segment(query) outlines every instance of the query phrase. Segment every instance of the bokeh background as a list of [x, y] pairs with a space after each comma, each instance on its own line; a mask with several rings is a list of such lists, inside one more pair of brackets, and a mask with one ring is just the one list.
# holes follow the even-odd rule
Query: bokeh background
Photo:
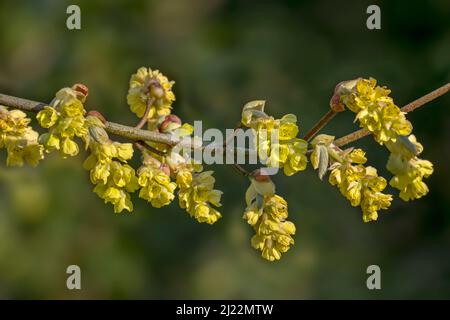
[[[335, 188], [319, 180], [311, 169], [290, 178], [276, 177], [277, 191], [289, 201], [290, 219], [297, 224], [296, 245], [277, 263], [266, 262], [250, 246], [251, 229], [242, 218], [247, 181], [225, 166], [216, 166], [217, 187], [225, 191], [223, 199], [223, 218], [213, 226], [198, 224], [175, 204], [158, 210], [134, 196], [135, 209], [133, 213], [116, 214], [93, 193], [87, 174], [81, 167], [85, 152], [73, 159], [61, 160], [56, 154], [49, 156], [36, 168], [6, 169], [2, 150], [0, 172], [0, 298], [102, 298], [250, 299], [445, 298], [450, 298], [450, 116], [450, 94], [407, 116], [414, 123], [414, 132], [425, 147], [423, 157], [435, 163], [435, 173], [427, 182], [430, 188], [429, 196], [414, 202], [406, 203], [396, 199], [389, 211], [383, 211], [377, 223], [363, 224], [359, 209], [351, 207]], [[239, 120], [242, 104], [253, 99], [267, 99], [267, 111], [278, 117], [286, 113], [297, 113], [303, 134], [326, 110], [335, 83], [360, 76], [373, 76], [393, 90], [392, 95], [400, 106], [450, 81], [450, 4], [449, 0], [421, 1], [228, 1], [222, 0], [172, 1], [1, 1], [0, 6], [0, 92], [41, 101], [49, 101], [59, 88], [81, 81], [90, 87], [88, 106], [99, 110], [112, 120], [126, 124], [137, 122], [125, 104], [129, 77], [140, 65], [158, 68], [176, 82], [174, 112], [188, 122], [201, 119], [207, 127], [230, 128]], [[368, 150], [369, 163], [384, 173], [388, 153], [367, 137], [356, 144]], [[340, 136], [356, 130], [352, 114], [340, 114], [324, 132]], [[82, 30], [70, 32], [66, 27], [66, 9], [69, 4], [79, 4], [82, 12]], [[382, 291], [369, 291], [366, 287], [366, 267], [372, 264], [380, 265], [382, 272]], [[382, 30], [369, 31], [366, 27], [366, 7], [374, 2], [381, 6]], [[82, 291], [66, 290], [66, 266], [78, 264], [82, 271]]]

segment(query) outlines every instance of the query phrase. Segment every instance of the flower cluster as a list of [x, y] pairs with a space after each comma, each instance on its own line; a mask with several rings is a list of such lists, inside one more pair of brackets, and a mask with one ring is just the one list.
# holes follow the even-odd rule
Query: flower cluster
[[[40, 136], [29, 125], [31, 120], [21, 111], [0, 106], [0, 148], [7, 149], [7, 166], [37, 165], [46, 152], [59, 151], [63, 158], [78, 155], [79, 148], [75, 138], [82, 138], [89, 153], [82, 166], [88, 170], [95, 194], [114, 207], [114, 212], [134, 211], [130, 194], [139, 190], [139, 196], [156, 209], [168, 205], [178, 196], [179, 206], [200, 223], [214, 224], [222, 216], [220, 212], [222, 191], [215, 189], [214, 171], [203, 171], [202, 165], [190, 159], [193, 151], [211, 151], [221, 157], [214, 144], [214, 149], [204, 147], [200, 137], [193, 136], [193, 127], [172, 113], [172, 103], [176, 100], [172, 90], [173, 82], [157, 70], [141, 67], [130, 78], [127, 100], [130, 110], [141, 119], [133, 129], [109, 122], [97, 111], [86, 113], [84, 105], [88, 94], [88, 88], [81, 84], [59, 90], [49, 105], [21, 108], [39, 112], [36, 118], [41, 127], [49, 130]], [[354, 206], [361, 206], [364, 223], [377, 220], [379, 211], [391, 206], [392, 196], [383, 192], [388, 183], [373, 166], [365, 166], [367, 159], [363, 150], [351, 148], [342, 150], [330, 135], [317, 135], [310, 143], [298, 137], [299, 129], [296, 116], [290, 113], [276, 119], [264, 111], [265, 101], [248, 102], [243, 108], [239, 128], [247, 128], [253, 139], [250, 149], [243, 148], [246, 155], [257, 155], [263, 164], [270, 168], [282, 169], [285, 175], [290, 176], [306, 169], [309, 154], [312, 167], [317, 170], [320, 180], [329, 172], [328, 181]], [[424, 149], [412, 133], [412, 125], [390, 96], [390, 89], [378, 86], [375, 79], [357, 79], [340, 83], [336, 88], [330, 102], [331, 110], [304, 136], [308, 141], [338, 112], [348, 109], [355, 113], [360, 126], [370, 132], [378, 143], [385, 146], [390, 152], [387, 169], [394, 175], [389, 184], [400, 191], [400, 198], [406, 201], [419, 198], [428, 193], [428, 186], [422, 181], [433, 173], [433, 164], [418, 157]], [[268, 174], [278, 170], [256, 169], [251, 173], [239, 165], [232, 163], [240, 173], [251, 180], [245, 196], [246, 206], [243, 217], [255, 232], [250, 243], [268, 262], [277, 260], [294, 245], [295, 226], [288, 218], [288, 203], [276, 193], [274, 184]], [[141, 164], [137, 171], [127, 163], [133, 158], [134, 146], [142, 153]], [[130, 139], [134, 143], [120, 143], [110, 139], [105, 129]], [[159, 136], [151, 141], [143, 141], [152, 134], [142, 135], [142, 128]], [[229, 149], [227, 140], [219, 149]], [[349, 139], [341, 138], [340, 142], [351, 140], [356, 135], [350, 135]], [[169, 136], [170, 142], [162, 143]]]
[[378, 211], [382, 209], [386, 209], [391, 205], [392, 195], [381, 193], [386, 187], [386, 179], [377, 175], [377, 170], [373, 167], [366, 167], [363, 165], [366, 161], [364, 153], [361, 149], [355, 149], [345, 156], [343, 162], [336, 162], [331, 167], [331, 171], [329, 181], [331, 185], [336, 185], [343, 196], [347, 198], [353, 207], [361, 206], [364, 222], [374, 221], [378, 219]]
[[268, 261], [274, 261], [281, 259], [281, 254], [287, 252], [294, 241], [292, 237], [295, 233], [296, 229], [293, 223], [286, 220], [288, 217], [288, 206], [286, 200], [280, 196], [275, 194], [275, 188], [269, 177], [262, 174], [257, 170], [250, 179], [251, 184], [246, 194], [246, 202], [247, 206], [245, 211], [243, 217], [254, 229], [256, 234], [251, 238], [251, 243], [254, 248], [261, 251], [261, 256]]
[[74, 141], [74, 137], [86, 138], [87, 132], [87, 128], [85, 124], [85, 110], [83, 104], [84, 100], [87, 96], [87, 92], [81, 90], [81, 85], [76, 85], [71, 88], [64, 88], [58, 91], [55, 98], [49, 106], [44, 107], [44, 109], [37, 114], [37, 119], [42, 128], [46, 128], [50, 131], [44, 134], [39, 137], [39, 141], [44, 145], [46, 152], [58, 150], [64, 158], [68, 156], [74, 156], [78, 154], [79, 150], [77, 143]]
[[136, 114], [139, 118], [143, 117], [148, 106], [150, 109], [147, 116], [150, 121], [160, 116], [170, 115], [171, 111], [171, 103], [175, 100], [175, 96], [172, 91], [173, 81], [169, 81], [167, 77], [157, 70], [153, 70], [149, 68], [141, 67], [131, 76], [127, 98], [128, 103], [132, 112]]
[[38, 133], [33, 130], [29, 125], [31, 120], [27, 118], [25, 113], [19, 110], [8, 110], [4, 107], [0, 105], [0, 148], [6, 148], [7, 152], [7, 166], [23, 166], [24, 162], [31, 166], [36, 166], [41, 159], [43, 159], [43, 146], [38, 143]]
[[214, 171], [207, 171], [201, 172], [201, 166], [194, 166], [190, 168], [186, 167], [178, 171], [176, 177], [176, 182], [179, 188], [178, 196], [180, 207], [185, 209], [191, 217], [194, 217], [198, 222], [212, 224], [216, 222], [221, 216], [220, 212], [213, 207], [220, 207], [221, 205], [220, 201], [222, 193], [221, 191], [214, 189], [215, 179], [212, 175]]
[[378, 217], [378, 211], [382, 209], [386, 209], [390, 206], [392, 199], [391, 195], [382, 193], [387, 184], [386, 180], [382, 177], [378, 176], [375, 168], [370, 166], [366, 167], [363, 165], [367, 160], [364, 153], [361, 149], [355, 149], [342, 157], [342, 162], [337, 161], [330, 167], [331, 171], [329, 178], [330, 184], [338, 187], [342, 195], [348, 199], [352, 206], [361, 206], [364, 222], [376, 221]]
[[253, 130], [258, 153], [260, 159], [265, 162], [268, 167], [275, 168], [283, 168], [285, 175], [290, 176], [298, 172], [306, 169], [307, 161], [306, 153], [307, 149], [307, 142], [296, 137], [299, 132], [296, 115], [288, 114], [279, 119], [275, 119], [264, 112], [265, 101], [254, 101], [245, 105], [243, 109], [241, 122], [244, 126]]
[[89, 116], [87, 121], [92, 123], [89, 127], [89, 131], [90, 137], [88, 145], [91, 153], [84, 162], [83, 167], [90, 172], [90, 180], [95, 185], [94, 192], [107, 203], [113, 204], [114, 208], [114, 212], [119, 213], [124, 210], [133, 211], [133, 204], [129, 193], [136, 191], [139, 188], [138, 179], [133, 168], [126, 163], [133, 155], [133, 149], [132, 144], [115, 142], [111, 141], [102, 127], [98, 122], [97, 118]]
[[393, 100], [389, 95], [391, 91], [384, 87], [376, 86], [376, 80], [372, 78], [368, 79], [359, 78], [355, 81], [351, 81], [343, 83], [337, 88], [340, 94], [341, 102], [350, 110], [356, 114], [355, 121], [359, 121], [360, 126], [371, 132], [374, 136], [376, 141], [381, 144], [390, 141], [395, 143], [397, 136], [402, 136], [409, 135], [412, 130], [412, 124], [405, 118], [405, 113], [401, 111], [399, 107], [395, 105]]
[[423, 182], [423, 178], [429, 177], [433, 172], [433, 165], [430, 161], [421, 159], [417, 157], [423, 150], [423, 146], [417, 142], [416, 138], [413, 134], [408, 137], [401, 137], [394, 143], [387, 143], [386, 146], [391, 153], [387, 164], [387, 168], [394, 176], [390, 181], [390, 185], [400, 191], [399, 197], [405, 201], [417, 199], [427, 194], [429, 190], [427, 185]]
[[[157, 208], [169, 204], [174, 198], [175, 188], [179, 188], [178, 195], [180, 207], [184, 208], [188, 213], [198, 221], [213, 224], [222, 216], [215, 207], [219, 207], [222, 192], [214, 189], [215, 180], [212, 175], [213, 171], [202, 172], [203, 168], [197, 165], [188, 164], [186, 158], [172, 147], [159, 143], [147, 141], [143, 143], [156, 152], [143, 150], [143, 165], [138, 171], [138, 181], [140, 188], [139, 196], [145, 199]], [[193, 132], [193, 126], [183, 122], [175, 115], [171, 114], [172, 104], [175, 99], [172, 89], [174, 83], [157, 70], [143, 67], [131, 76], [129, 90], [127, 98], [131, 111], [141, 118], [145, 116], [148, 130], [156, 131], [181, 138], [185, 137], [190, 140]], [[176, 182], [171, 181], [171, 176], [176, 177]]]
[[170, 176], [168, 173], [168, 168], [156, 161], [152, 161], [152, 157], [147, 159], [138, 171], [138, 182], [141, 188], [139, 193], [139, 197], [148, 201], [153, 207], [158, 208], [170, 204], [174, 198], [174, 192], [178, 184], [171, 182]]
[[333, 144], [334, 137], [326, 135], [317, 135], [310, 144], [315, 148], [311, 155], [311, 162], [314, 168], [319, 169], [319, 176], [322, 177], [325, 171], [330, 170], [329, 183], [338, 187], [342, 195], [349, 200], [352, 206], [360, 206], [362, 210], [364, 222], [375, 221], [378, 217], [378, 211], [382, 209], [386, 209], [390, 206], [392, 199], [391, 195], [382, 193], [387, 184], [386, 180], [382, 177], [378, 176], [376, 168], [370, 166], [366, 167], [364, 165], [367, 159], [363, 150], [359, 149], [354, 149], [342, 150]]
[[400, 191], [400, 198], [407, 201], [419, 198], [428, 193], [428, 188], [422, 179], [429, 177], [433, 172], [433, 167], [432, 163], [426, 160], [419, 159], [417, 155], [421, 153], [423, 149], [422, 145], [417, 142], [415, 136], [411, 135], [412, 127], [411, 123], [406, 119], [405, 114], [397, 107], [389, 96], [390, 92], [387, 88], [376, 86], [376, 79], [359, 79], [342, 83], [337, 89], [340, 96], [340, 101], [346, 105], [349, 109], [357, 114], [356, 119], [359, 120], [361, 126], [373, 133], [375, 140], [381, 144], [384, 144], [391, 153], [387, 164], [387, 168], [394, 176], [390, 181], [390, 185]]

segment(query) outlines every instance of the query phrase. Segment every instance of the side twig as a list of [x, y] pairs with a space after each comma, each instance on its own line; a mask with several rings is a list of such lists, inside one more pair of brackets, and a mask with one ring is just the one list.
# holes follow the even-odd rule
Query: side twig
[[337, 113], [336, 111], [330, 109], [311, 129], [307, 132], [303, 138], [304, 140], [309, 141], [324, 127], [325, 127], [327, 123], [331, 121]]
[[141, 147], [139, 149], [143, 148], [151, 152], [160, 156], [165, 156], [166, 154], [166, 153], [151, 146], [144, 141], [138, 141], [134, 143], [136, 144], [134, 145]]
[[135, 128], [140, 129], [146, 124], [148, 120], [148, 116], [151, 109], [151, 107], [155, 100], [154, 98], [150, 98], [152, 99], [148, 99], [146, 109], [143, 116], [142, 117], [138, 123], [135, 127]]

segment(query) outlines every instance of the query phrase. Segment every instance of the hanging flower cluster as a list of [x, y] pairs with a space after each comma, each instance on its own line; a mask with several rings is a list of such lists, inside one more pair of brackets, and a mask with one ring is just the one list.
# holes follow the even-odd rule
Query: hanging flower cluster
[[6, 107], [0, 106], [0, 149], [4, 147], [7, 151], [7, 166], [17, 166], [21, 167], [25, 162], [31, 166], [35, 167], [42, 158], [43, 160], [43, 146], [38, 143], [38, 133], [29, 126], [31, 120], [27, 118], [25, 113], [19, 110], [8, 110]]
[[417, 157], [423, 150], [423, 146], [417, 142], [414, 135], [410, 135], [407, 137], [399, 137], [395, 143], [386, 143], [386, 146], [391, 153], [387, 164], [387, 168], [394, 176], [390, 181], [390, 185], [400, 191], [399, 197], [405, 201], [417, 199], [427, 194], [429, 190], [427, 185], [423, 182], [423, 178], [428, 178], [433, 172], [433, 165], [430, 161], [421, 159]]
[[[221, 191], [214, 189], [215, 179], [211, 170], [203, 172], [203, 167], [189, 162], [182, 154], [163, 144], [149, 141], [145, 143], [150, 147], [156, 149], [157, 153], [153, 153], [146, 150], [143, 151], [144, 164], [138, 171], [141, 189], [139, 196], [147, 200], [155, 207], [159, 207], [169, 204], [174, 198], [175, 189], [178, 187], [179, 206], [186, 210], [189, 215], [201, 223], [213, 224], [222, 216], [216, 208], [220, 206]], [[131, 110], [139, 117], [147, 116], [148, 130], [155, 131], [181, 138], [191, 136], [193, 132], [193, 126], [183, 122], [177, 116], [171, 113], [171, 105], [175, 98], [172, 88], [174, 82], [169, 80], [157, 70], [152, 70], [148, 68], [140, 68], [137, 73], [132, 75], [127, 100]], [[191, 137], [193, 142], [199, 142], [197, 138]], [[174, 178], [175, 182], [170, 179]]]
[[375, 221], [378, 217], [378, 211], [382, 209], [386, 209], [390, 206], [392, 199], [392, 195], [381, 193], [386, 187], [387, 183], [385, 179], [377, 175], [377, 170], [373, 167], [364, 165], [367, 159], [363, 150], [357, 149], [342, 150], [332, 144], [334, 137], [325, 135], [318, 135], [310, 144], [315, 148], [311, 155], [311, 161], [315, 169], [322, 165], [321, 163], [324, 154], [326, 158], [324, 166], [328, 166], [328, 156], [331, 164], [329, 167], [330, 172], [329, 183], [338, 187], [342, 195], [350, 202], [352, 206], [360, 206], [362, 210], [364, 222]]
[[174, 192], [177, 186], [177, 184], [171, 181], [167, 167], [161, 166], [160, 162], [152, 161], [154, 158], [147, 158], [139, 169], [138, 172], [138, 182], [141, 188], [139, 193], [139, 197], [148, 201], [154, 208], [159, 208], [170, 204], [175, 197]]
[[214, 207], [221, 207], [220, 199], [221, 200], [222, 191], [214, 189], [215, 179], [212, 175], [214, 171], [207, 171], [201, 172], [202, 168], [201, 166], [192, 166], [192, 169], [186, 168], [178, 171], [176, 180], [180, 190], [178, 194], [180, 208], [185, 208], [188, 214], [196, 219], [198, 222], [212, 224], [216, 222], [221, 216], [220, 212]]
[[84, 162], [83, 167], [90, 172], [90, 180], [95, 185], [94, 192], [107, 203], [111, 203], [114, 207], [114, 212], [119, 213], [124, 210], [133, 211], [133, 204], [131, 200], [130, 194], [139, 188], [138, 180], [136, 176], [135, 171], [127, 162], [133, 155], [133, 148], [131, 143], [121, 143], [111, 141], [98, 118], [88, 115], [87, 120], [89, 131], [89, 137], [87, 140], [87, 146], [91, 152]]
[[246, 193], [246, 202], [247, 206], [243, 218], [252, 226], [255, 231], [255, 235], [251, 238], [251, 243], [254, 248], [261, 251], [261, 255], [264, 259], [272, 261], [281, 259], [281, 254], [287, 252], [294, 241], [292, 237], [295, 233], [296, 229], [293, 223], [286, 220], [288, 217], [288, 205], [285, 199], [280, 196], [275, 194], [275, 187], [269, 176], [265, 175], [259, 170], [256, 170], [250, 178], [251, 183]]
[[[131, 111], [140, 119], [134, 130], [141, 129], [172, 139], [173, 143], [163, 143], [164, 139], [145, 141], [124, 135], [133, 143], [113, 141], [106, 132], [117, 133], [98, 111], [85, 111], [88, 88], [81, 83], [59, 90], [50, 104], [38, 107], [37, 122], [46, 131], [40, 135], [29, 126], [31, 121], [22, 110], [11, 110], [0, 105], [0, 147], [7, 150], [7, 166], [36, 166], [46, 153], [57, 151], [64, 158], [76, 156], [80, 151], [78, 138], [84, 145], [88, 155], [83, 164], [94, 186], [93, 191], [106, 203], [112, 204], [114, 212], [133, 211], [132, 194], [146, 201], [155, 209], [170, 205], [177, 197], [179, 206], [200, 223], [214, 224], [223, 216], [220, 211], [222, 191], [215, 189], [215, 179], [211, 170], [204, 171], [203, 165], [191, 159], [189, 153], [193, 150], [205, 150], [201, 138], [193, 135], [193, 127], [172, 113], [172, 103], [176, 100], [172, 88], [174, 83], [157, 70], [141, 67], [130, 79], [127, 101]], [[255, 232], [250, 243], [268, 261], [276, 261], [294, 245], [295, 224], [288, 220], [288, 202], [275, 192], [275, 185], [269, 175], [281, 168], [287, 177], [306, 169], [309, 157], [312, 167], [317, 170], [320, 179], [329, 174], [328, 180], [354, 206], [361, 207], [363, 222], [377, 221], [380, 210], [389, 209], [393, 196], [384, 192], [388, 183], [374, 167], [366, 165], [367, 159], [364, 150], [351, 148], [341, 149], [332, 135], [320, 134], [311, 139], [318, 131], [313, 128], [303, 139], [299, 137], [299, 129], [296, 116], [289, 113], [277, 119], [265, 112], [265, 101], [248, 102], [242, 109], [240, 127], [252, 131], [253, 145], [247, 151], [256, 151], [262, 167], [250, 172], [236, 163], [232, 165], [251, 180], [245, 196], [246, 206], [243, 217]], [[412, 125], [390, 96], [390, 89], [376, 85], [376, 79], [358, 79], [340, 83], [336, 88], [330, 103], [332, 116], [347, 109], [355, 113], [355, 119], [361, 127], [369, 131], [378, 143], [385, 146], [390, 153], [386, 168], [393, 174], [389, 184], [400, 191], [399, 197], [406, 201], [417, 199], [427, 194], [429, 190], [423, 180], [433, 174], [433, 163], [418, 157], [424, 149], [412, 133]], [[141, 157], [136, 171], [133, 167], [135, 148], [139, 150]], [[227, 149], [229, 140], [221, 148]], [[184, 144], [189, 146], [188, 152], [183, 148]], [[21, 109], [31, 111], [28, 107]]]

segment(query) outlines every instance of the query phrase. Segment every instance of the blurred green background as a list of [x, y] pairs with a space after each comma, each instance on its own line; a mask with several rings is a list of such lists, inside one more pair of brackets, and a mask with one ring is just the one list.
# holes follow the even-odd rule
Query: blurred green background
[[[305, 298], [450, 298], [450, 147], [450, 94], [407, 116], [414, 123], [414, 132], [425, 147], [423, 157], [435, 163], [435, 173], [427, 182], [431, 190], [427, 197], [408, 204], [396, 199], [389, 211], [383, 211], [377, 223], [363, 224], [360, 209], [351, 207], [335, 188], [319, 181], [311, 169], [290, 178], [276, 177], [277, 192], [289, 201], [290, 219], [297, 224], [296, 244], [276, 263], [265, 262], [250, 245], [251, 229], [242, 218], [247, 181], [225, 166], [216, 166], [217, 187], [225, 191], [222, 210], [223, 218], [213, 226], [198, 224], [174, 203], [169, 207], [156, 209], [134, 196], [135, 212], [116, 214], [93, 193], [87, 174], [81, 167], [85, 152], [73, 159], [61, 160], [56, 154], [49, 156], [36, 168], [6, 169], [2, 150], [0, 172], [0, 298], [189, 298], [193, 299], [248, 298], [300, 299]], [[81, 81], [91, 88], [87, 107], [98, 109], [111, 120], [127, 124], [137, 122], [125, 104], [129, 77], [140, 66], [156, 67], [176, 82], [174, 112], [188, 122], [202, 119], [207, 127], [230, 128], [239, 120], [242, 104], [253, 99], [267, 99], [267, 111], [278, 117], [286, 113], [298, 114], [302, 134], [326, 111], [333, 88], [338, 82], [360, 76], [372, 76], [392, 89], [396, 102], [401, 106], [450, 81], [450, 4], [449, 0], [421, 1], [378, 1], [382, 15], [382, 30], [369, 31], [366, 27], [366, 7], [374, 1], [227, 1], [223, 0], [175, 1], [2, 1], [0, 5], [0, 92], [41, 101], [49, 101], [59, 88]], [[388, 153], [367, 138], [356, 143], [367, 150], [369, 162], [384, 174]], [[354, 131], [353, 114], [340, 114], [324, 132], [339, 136]], [[66, 27], [66, 6], [78, 3], [82, 13], [82, 30], [70, 32]], [[366, 267], [372, 264], [380, 265], [382, 272], [382, 291], [369, 291], [366, 287]], [[82, 271], [82, 291], [66, 290], [66, 266], [78, 264]]]

